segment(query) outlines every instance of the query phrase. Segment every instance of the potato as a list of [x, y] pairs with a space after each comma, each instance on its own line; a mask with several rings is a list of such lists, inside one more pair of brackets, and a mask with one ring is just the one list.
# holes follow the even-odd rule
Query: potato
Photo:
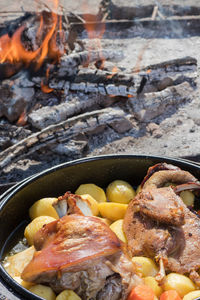
[[128, 204], [114, 203], [105, 202], [103, 203], [99, 203], [98, 206], [101, 216], [108, 219], [112, 221], [117, 221], [115, 220], [123, 219], [127, 208], [128, 206]]
[[193, 193], [190, 191], [185, 190], [187, 191], [182, 191], [180, 194], [180, 196], [187, 207], [188, 206], [192, 206], [194, 205], [194, 201], [195, 197]]
[[56, 220], [55, 218], [48, 216], [41, 216], [36, 218], [32, 221], [32, 222], [27, 225], [24, 232], [24, 235], [27, 240], [29, 245], [33, 245], [34, 237], [35, 233], [41, 228], [44, 227], [42, 226]]
[[29, 291], [47, 300], [56, 300], [56, 296], [52, 289], [49, 287], [44, 285], [38, 284], [36, 285], [35, 285], [29, 288]]
[[99, 219], [105, 223], [106, 225], [110, 226], [112, 222], [111, 221], [111, 220], [105, 218], [97, 217]]
[[32, 220], [36, 218], [36, 217], [43, 216], [50, 216], [56, 219], [60, 218], [59, 217], [56, 211], [52, 205], [57, 199], [58, 198], [42, 198], [34, 203], [29, 210], [29, 215]]
[[93, 215], [96, 216], [99, 214], [98, 203], [91, 195], [87, 194], [83, 194], [82, 196], [81, 194], [81, 198], [85, 199], [83, 200], [87, 200], [89, 201], [92, 212]]
[[183, 300], [193, 300], [199, 297], [200, 297], [200, 290], [195, 290], [197, 291], [193, 291], [187, 294], [183, 297]]
[[109, 184], [106, 190], [106, 194], [109, 201], [119, 203], [128, 204], [132, 198], [133, 199], [135, 196], [135, 192], [131, 185], [127, 182], [122, 180], [115, 180]]
[[142, 257], [136, 256], [132, 258], [132, 262], [135, 263], [137, 272], [138, 273], [142, 275], [142, 277], [155, 276], [158, 272], [158, 268], [153, 260], [149, 258], [145, 257]]
[[189, 278], [184, 275], [176, 273], [171, 273], [166, 276], [165, 281], [163, 287], [165, 291], [168, 290], [176, 290], [181, 297], [182, 297], [191, 292], [195, 290], [195, 285]]
[[28, 289], [32, 286], [36, 284], [29, 282], [27, 282], [21, 279], [21, 277], [13, 277], [14, 280], [18, 282], [16, 283], [18, 283], [25, 288]]
[[61, 292], [56, 298], [56, 300], [81, 300], [81, 299], [74, 291], [70, 290], [65, 290]]
[[115, 231], [115, 233], [119, 239], [126, 243], [127, 242], [126, 237], [125, 235], [122, 226], [123, 228], [123, 219], [119, 219], [121, 220], [118, 220], [111, 224], [110, 227], [111, 228], [114, 233]]
[[20, 278], [22, 272], [26, 266], [31, 260], [35, 251], [35, 249], [33, 246], [28, 248], [27, 249], [16, 254], [8, 257], [4, 266], [9, 275], [14, 278], [15, 277], [18, 282], [17, 278]]
[[78, 187], [78, 188], [75, 192], [75, 194], [81, 195], [85, 194], [89, 194], [90, 195], [98, 202], [105, 202], [106, 200], [106, 196], [104, 190], [98, 186], [94, 184], [83, 184]]
[[152, 289], [157, 297], [161, 297], [159, 296], [161, 295], [163, 291], [161, 287], [158, 284], [158, 283], [154, 277], [150, 276], [146, 277], [144, 279], [145, 286], [146, 285], [152, 288]]

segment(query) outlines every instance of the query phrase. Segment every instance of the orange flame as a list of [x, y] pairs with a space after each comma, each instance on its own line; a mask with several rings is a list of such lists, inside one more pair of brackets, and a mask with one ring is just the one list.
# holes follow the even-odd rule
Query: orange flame
[[17, 125], [21, 126], [25, 126], [27, 122], [27, 118], [26, 111], [25, 109], [21, 114], [17, 122]]
[[[41, 86], [41, 90], [45, 93], [49, 93], [53, 91], [53, 88], [49, 88], [48, 85], [44, 84], [44, 82], [42, 79]], [[50, 68], [51, 67], [47, 68], [46, 73], [46, 80], [49, 78]]]
[[107, 76], [107, 79], [111, 79], [113, 76], [119, 72], [119, 70], [115, 65], [112, 70], [112, 73]]
[[[0, 37], [0, 63], [6, 63], [4, 62], [14, 63], [21, 62], [27, 67], [32, 62], [34, 62], [36, 71], [42, 66], [45, 59], [48, 58], [53, 59], [57, 61], [62, 54], [56, 43], [56, 38], [58, 30], [59, 30], [61, 36], [62, 29], [61, 20], [56, 13], [52, 12], [51, 15], [52, 20], [52, 24], [50, 28], [43, 39], [40, 46], [35, 51], [26, 50], [23, 45], [21, 37], [23, 32], [27, 27], [24, 25], [17, 29], [11, 38], [6, 34]], [[41, 14], [40, 19], [40, 23], [37, 31], [36, 38], [37, 38], [43, 35], [46, 29], [43, 27], [45, 26], [43, 17]], [[58, 0], [54, 0], [54, 8], [58, 9]], [[62, 37], [62, 43], [63, 41], [63, 35]]]

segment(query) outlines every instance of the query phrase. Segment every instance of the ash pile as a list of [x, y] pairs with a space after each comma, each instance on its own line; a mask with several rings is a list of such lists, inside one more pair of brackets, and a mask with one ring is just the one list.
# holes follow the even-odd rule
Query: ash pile
[[[192, 6], [185, 8], [179, 5], [150, 5], [139, 6], [128, 0], [127, 6], [122, 6], [109, 0], [102, 0], [95, 15], [89, 11], [82, 13], [74, 13], [61, 6], [50, 9], [47, 5], [39, 12], [4, 12], [0, 16], [0, 161], [1, 183], [2, 187], [13, 183], [55, 164], [86, 156], [110, 153], [140, 153], [187, 157], [198, 156], [197, 149], [193, 144], [193, 154], [186, 146], [180, 154], [179, 131], [184, 134], [184, 127], [191, 133], [198, 134], [200, 124], [198, 116], [197, 59], [196, 53], [186, 48], [177, 56], [162, 55], [164, 44], [160, 47], [158, 55], [150, 45], [154, 41], [159, 44], [161, 40], [168, 41], [169, 49], [172, 41], [198, 38], [198, 32], [200, 7]], [[167, 140], [171, 135], [172, 129], [176, 140], [177, 152], [169, 148]], [[144, 59], [145, 55], [151, 59], [152, 53], [156, 56], [161, 56], [160, 61]], [[196, 135], [191, 137], [196, 141]], [[173, 30], [178, 27], [181, 31]]]

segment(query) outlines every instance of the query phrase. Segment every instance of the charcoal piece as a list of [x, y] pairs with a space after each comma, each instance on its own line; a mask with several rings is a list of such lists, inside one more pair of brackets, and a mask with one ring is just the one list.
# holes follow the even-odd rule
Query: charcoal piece
[[0, 31], [0, 37], [5, 34], [7, 34], [11, 37], [16, 30], [20, 27], [21, 27], [23, 23], [27, 21], [34, 16], [36, 15], [30, 12], [25, 12], [23, 16], [21, 16], [18, 18], [17, 19], [5, 22], [3, 27]]
[[1, 111], [0, 114], [1, 116], [5, 116], [10, 122], [13, 122], [17, 120], [23, 112], [25, 112], [26, 108], [30, 105], [35, 93], [34, 88], [30, 87], [23, 87], [22, 88], [21, 83], [23, 83], [23, 76], [14, 80], [13, 79], [13, 83], [11, 86], [9, 80], [4, 80], [0, 86], [0, 107]]
[[0, 80], [2, 80], [7, 79], [11, 77], [21, 70], [22, 67], [22, 63], [17, 63], [13, 64], [6, 62], [4, 63], [0, 63]]

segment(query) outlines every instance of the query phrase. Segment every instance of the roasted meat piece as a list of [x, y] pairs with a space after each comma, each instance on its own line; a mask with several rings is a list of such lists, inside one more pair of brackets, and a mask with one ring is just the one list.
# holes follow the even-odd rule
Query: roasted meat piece
[[166, 188], [154, 189], [140, 192], [130, 203], [127, 210], [124, 220], [124, 228], [130, 249], [131, 249], [132, 255], [138, 255], [155, 256], [160, 254], [167, 255], [173, 253], [175, 249], [180, 247], [182, 243], [181, 235], [182, 231], [180, 229], [184, 222], [184, 212], [183, 203], [179, 196], [174, 193], [173, 189], [169, 187], [164, 187]]
[[[34, 240], [34, 244], [36, 252], [32, 260], [22, 273], [22, 278], [26, 281], [48, 284], [52, 287], [54, 291], [59, 292], [65, 289], [73, 289], [83, 299], [96, 299], [97, 295], [100, 300], [102, 294], [109, 282], [113, 286], [109, 288], [114, 290], [119, 299], [126, 299], [127, 294], [132, 286], [134, 277], [134, 265], [122, 251], [122, 247], [117, 237], [104, 222], [95, 217], [89, 217], [73, 214], [65, 216], [60, 219], [46, 225], [36, 233]], [[110, 275], [113, 279], [110, 281]], [[114, 299], [109, 297], [105, 299]]]
[[[144, 185], [142, 190], [129, 204], [124, 220], [124, 230], [127, 237], [129, 247], [132, 255], [145, 255], [154, 258], [158, 261], [163, 264], [166, 269], [174, 272], [183, 273], [190, 273], [192, 279], [198, 284], [200, 284], [200, 278], [196, 272], [200, 267], [200, 218], [186, 207], [181, 198], [175, 192], [179, 192], [186, 189], [199, 188], [199, 184], [194, 176], [187, 172], [175, 169], [173, 170], [160, 170], [151, 175]], [[168, 181], [173, 182], [185, 183], [183, 185], [174, 187], [161, 187], [157, 188], [157, 186], [161, 186]], [[192, 183], [186, 184], [187, 180]]]
[[190, 182], [197, 182], [197, 179], [190, 173], [172, 165], [164, 163], [160, 163], [152, 167], [150, 167], [141, 185], [143, 189], [150, 188], [155, 188], [164, 187], [166, 183], [182, 184]]

